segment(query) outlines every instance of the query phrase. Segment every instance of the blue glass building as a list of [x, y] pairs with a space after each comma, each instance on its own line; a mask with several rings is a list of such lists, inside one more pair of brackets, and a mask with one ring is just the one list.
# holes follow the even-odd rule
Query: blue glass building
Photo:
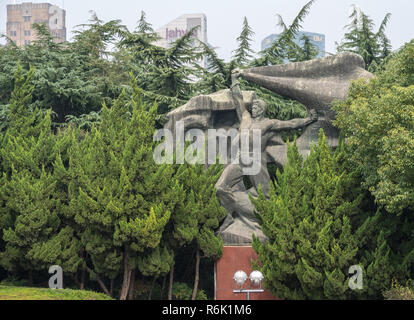
[[[313, 45], [318, 51], [318, 53], [317, 58], [321, 58], [325, 56], [325, 35], [323, 34], [316, 33], [303, 31], [299, 31], [295, 39], [295, 43], [302, 47], [304, 41], [300, 39], [302, 39], [303, 35], [307, 36], [310, 40]], [[280, 35], [278, 34], [272, 34], [267, 37], [262, 41], [261, 46], [261, 50], [263, 50], [270, 47], [273, 43]]]

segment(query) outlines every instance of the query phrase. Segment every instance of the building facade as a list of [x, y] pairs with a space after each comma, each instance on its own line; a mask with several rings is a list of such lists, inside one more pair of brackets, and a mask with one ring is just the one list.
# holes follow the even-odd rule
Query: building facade
[[39, 3], [25, 2], [21, 4], [7, 5], [7, 36], [15, 42], [19, 46], [30, 45], [36, 38], [36, 33], [33, 27], [33, 23], [45, 24], [48, 28], [54, 38], [56, 43], [60, 43], [66, 41], [66, 11], [57, 6], [47, 3]]
[[[304, 43], [303, 39], [302, 41], [303, 36], [305, 36], [309, 38], [312, 44], [318, 51], [318, 53], [317, 58], [321, 58], [325, 56], [325, 35], [323, 34], [316, 33], [303, 31], [299, 31], [294, 40], [295, 43], [302, 47]], [[278, 34], [272, 34], [267, 37], [262, 41], [261, 45], [261, 49], [264, 50], [270, 47], [274, 42], [274, 41], [278, 39], [280, 35]]]
[[[177, 40], [186, 34], [195, 27], [199, 27], [194, 31], [194, 38], [195, 38], [207, 44], [207, 18], [205, 14], [185, 14], [163, 26], [156, 31], [161, 38], [156, 44], [157, 45], [164, 48], [170, 48], [173, 42]], [[204, 66], [206, 65], [206, 58], [199, 62]], [[195, 41], [193, 45], [196, 45]]]

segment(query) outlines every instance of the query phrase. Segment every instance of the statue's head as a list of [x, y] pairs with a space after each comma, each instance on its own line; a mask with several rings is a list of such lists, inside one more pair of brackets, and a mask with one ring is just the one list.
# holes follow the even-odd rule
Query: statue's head
[[267, 109], [267, 105], [266, 104], [263, 100], [258, 99], [254, 99], [253, 102], [251, 109], [251, 113], [253, 118], [263, 118], [265, 114]]

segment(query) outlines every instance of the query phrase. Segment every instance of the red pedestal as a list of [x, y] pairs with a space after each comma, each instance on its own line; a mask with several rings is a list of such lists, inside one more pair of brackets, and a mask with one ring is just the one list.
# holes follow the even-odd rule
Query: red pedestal
[[[246, 300], [246, 293], [233, 293], [233, 289], [239, 289], [236, 285], [233, 279], [234, 274], [236, 271], [243, 270], [249, 276], [252, 271], [251, 260], [257, 261], [257, 255], [251, 246], [225, 246], [223, 249], [223, 255], [219, 261], [215, 265], [215, 300]], [[250, 300], [280, 300], [272, 296], [272, 295], [268, 290], [262, 293], [250, 293]], [[244, 286], [243, 289], [251, 288], [249, 279]]]

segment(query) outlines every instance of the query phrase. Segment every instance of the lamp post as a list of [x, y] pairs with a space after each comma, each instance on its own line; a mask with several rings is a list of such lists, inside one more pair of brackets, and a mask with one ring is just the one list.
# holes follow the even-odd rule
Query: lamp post
[[249, 278], [251, 286], [253, 286], [260, 287], [259, 289], [242, 289], [242, 287], [246, 282], [248, 278], [246, 273], [244, 271], [240, 270], [241, 271], [238, 271], [234, 274], [233, 278], [236, 283], [236, 284], [241, 288], [237, 290], [233, 290], [233, 293], [246, 293], [247, 299], [248, 300], [250, 300], [250, 294], [253, 293], [261, 293], [265, 291], [261, 288], [261, 284], [261, 283], [263, 279], [263, 274], [259, 271], [254, 271], [250, 274]]

